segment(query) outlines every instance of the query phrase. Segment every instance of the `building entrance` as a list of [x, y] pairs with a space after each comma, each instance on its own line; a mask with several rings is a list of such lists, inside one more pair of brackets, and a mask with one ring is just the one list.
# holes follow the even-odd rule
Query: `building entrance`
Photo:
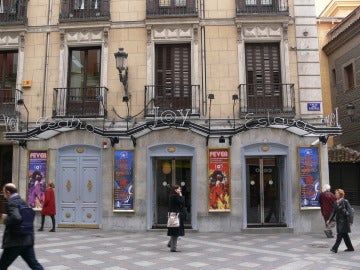
[[282, 185], [280, 159], [276, 157], [251, 157], [246, 158], [247, 180], [247, 219], [248, 227], [271, 226], [285, 226], [283, 220], [281, 208], [282, 208], [282, 200], [283, 196], [281, 187]]
[[153, 228], [159, 228], [166, 227], [167, 219], [169, 194], [171, 186], [176, 184], [182, 186], [182, 193], [185, 198], [185, 209], [187, 213], [185, 222], [185, 226], [191, 227], [191, 158], [163, 158], [159, 157], [154, 159], [154, 195], [155, 205], [153, 222]]

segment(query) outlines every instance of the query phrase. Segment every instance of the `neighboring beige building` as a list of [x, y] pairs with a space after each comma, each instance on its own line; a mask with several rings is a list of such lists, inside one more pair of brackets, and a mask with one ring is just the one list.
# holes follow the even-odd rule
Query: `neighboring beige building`
[[[308, 232], [322, 230], [322, 221], [317, 202], [320, 186], [329, 181], [326, 139], [342, 133], [336, 119], [325, 114], [321, 86], [318, 37], [314, 1], [288, 0], [80, 0], [17, 1], [1, 0], [0, 24], [1, 88], [2, 138], [0, 142], [2, 180], [17, 183], [21, 193], [34, 207], [41, 208], [41, 184], [44, 179], [55, 179], [57, 203], [57, 223], [59, 227], [91, 227], [109, 229], [142, 230], [161, 228], [166, 224], [168, 187], [180, 183], [186, 195], [187, 227], [202, 231], [236, 231], [272, 228], [279, 231]], [[118, 52], [126, 64], [119, 75], [113, 54]]]
[[343, 188], [346, 192], [346, 196], [352, 204], [360, 205], [359, 167], [360, 163], [355, 157], [360, 155], [359, 133], [360, 129], [359, 103], [360, 71], [359, 67], [360, 61], [360, 37], [359, 33], [360, 13], [359, 1], [331, 1], [324, 11], [320, 15], [318, 19], [319, 35], [320, 46], [322, 50], [320, 59], [321, 63], [323, 92], [324, 110], [330, 111], [336, 108], [339, 114], [338, 119], [343, 131], [342, 135], [333, 138], [333, 147], [329, 148], [329, 165], [330, 183], [333, 188]]

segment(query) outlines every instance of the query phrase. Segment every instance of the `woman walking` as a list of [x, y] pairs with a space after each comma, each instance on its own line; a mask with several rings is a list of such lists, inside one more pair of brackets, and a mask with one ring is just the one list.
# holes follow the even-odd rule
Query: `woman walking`
[[185, 235], [184, 224], [184, 218], [182, 213], [183, 211], [182, 210], [185, 204], [185, 199], [182, 195], [181, 187], [178, 185], [174, 185], [171, 189], [170, 195], [169, 198], [169, 207], [168, 212], [175, 212], [179, 214], [180, 223], [180, 227], [169, 227], [168, 230], [167, 235], [171, 237], [168, 243], [168, 247], [169, 247], [171, 252], [177, 252], [177, 241], [179, 236], [183, 236]]
[[344, 251], [349, 252], [354, 251], [349, 235], [351, 231], [350, 227], [353, 222], [353, 213], [350, 205], [348, 200], [344, 199], [345, 194], [344, 190], [340, 189], [336, 189], [335, 193], [336, 201], [332, 212], [327, 222], [328, 226], [335, 217], [336, 221], [336, 226], [337, 234], [336, 241], [330, 251], [337, 253], [339, 246], [343, 238], [347, 249]]
[[45, 197], [42, 210], [41, 213], [41, 227], [37, 230], [39, 231], [43, 231], [45, 216], [48, 215], [51, 217], [52, 223], [52, 228], [49, 232], [55, 232], [55, 216], [56, 212], [55, 201], [54, 187], [55, 187], [54, 183], [50, 180], [47, 184], [47, 187], [45, 193]]

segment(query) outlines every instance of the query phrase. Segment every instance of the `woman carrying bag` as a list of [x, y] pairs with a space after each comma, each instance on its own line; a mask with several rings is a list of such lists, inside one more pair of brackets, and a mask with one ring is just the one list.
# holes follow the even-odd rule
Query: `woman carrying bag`
[[343, 251], [350, 252], [354, 251], [354, 249], [350, 239], [349, 234], [351, 231], [350, 225], [351, 226], [353, 222], [353, 214], [352, 209], [348, 201], [349, 200], [344, 199], [345, 192], [341, 189], [336, 189], [335, 193], [336, 201], [334, 205], [334, 208], [330, 216], [328, 221], [325, 223], [329, 224], [335, 217], [336, 221], [336, 226], [337, 234], [336, 241], [330, 251], [337, 253], [339, 246], [343, 238], [347, 249]]
[[167, 246], [169, 247], [171, 252], [178, 252], [177, 247], [177, 241], [179, 236], [183, 236], [185, 235], [184, 224], [184, 218], [182, 212], [182, 210], [185, 204], [185, 199], [182, 195], [181, 187], [178, 185], [174, 185], [171, 189], [169, 197], [169, 204], [168, 211], [170, 216], [170, 213], [177, 213], [180, 221], [178, 227], [168, 227], [168, 230], [167, 235], [170, 236], [170, 239]]

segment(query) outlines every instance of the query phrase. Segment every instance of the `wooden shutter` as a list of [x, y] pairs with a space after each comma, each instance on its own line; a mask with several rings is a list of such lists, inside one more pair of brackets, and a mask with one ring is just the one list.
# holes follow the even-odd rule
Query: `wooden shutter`
[[177, 44], [175, 45], [156, 45], [156, 86], [155, 97], [159, 106], [163, 108], [168, 107], [167, 109], [183, 109], [191, 107], [191, 82], [190, 69], [191, 65], [190, 52], [190, 44]]
[[281, 69], [280, 64], [279, 43], [259, 43], [257, 44], [246, 44], [246, 64], [247, 84], [248, 108], [257, 111], [265, 111], [270, 109], [274, 110], [279, 109], [282, 103], [281, 96]]

